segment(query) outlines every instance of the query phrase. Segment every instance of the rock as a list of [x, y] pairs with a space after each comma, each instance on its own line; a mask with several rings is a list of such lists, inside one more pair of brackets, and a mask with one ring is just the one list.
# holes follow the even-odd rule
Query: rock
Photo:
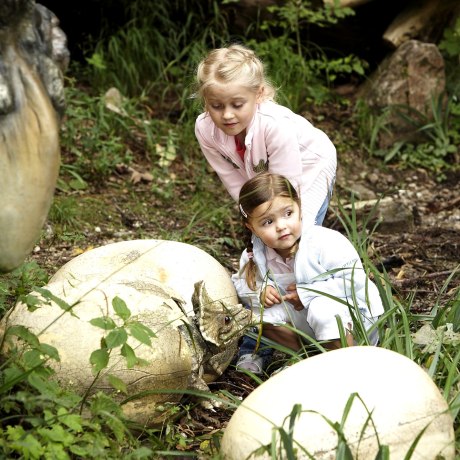
[[[49, 362], [56, 372], [55, 377], [63, 387], [72, 389], [83, 395], [89, 389], [91, 394], [97, 391], [104, 391], [112, 394], [119, 401], [148, 390], [160, 392], [133, 399], [122, 406], [126, 417], [141, 424], [152, 425], [165, 419], [158, 405], [180, 400], [186, 390], [191, 389], [211, 392], [206, 384], [218, 378], [229, 364], [237, 350], [237, 344], [250, 320], [250, 311], [238, 304], [235, 290], [227, 272], [214, 258], [198, 248], [180, 242], [155, 240], [133, 240], [104, 246], [84, 253], [72, 260], [58, 271], [45, 288], [51, 295], [39, 291], [31, 294], [40, 300], [38, 309], [31, 312], [24, 303], [19, 303], [7, 313], [0, 324], [4, 334], [8, 326], [23, 325], [39, 336], [40, 341], [56, 347], [60, 356], [60, 362]], [[119, 325], [123, 323], [115, 312], [113, 302], [117, 298], [123, 300], [131, 313], [130, 318], [150, 328], [155, 334], [151, 347], [129, 336], [128, 343], [138, 358], [145, 360], [145, 364], [139, 363], [129, 368], [120, 347], [113, 348], [107, 367], [96, 377], [91, 368], [90, 359], [92, 352], [100, 348], [102, 341], [110, 331], [96, 326], [89, 321], [102, 317]], [[110, 374], [122, 380], [127, 388], [127, 394], [121, 394], [114, 391], [109, 382]], [[71, 307], [68, 313], [63, 310], [63, 301]], [[10, 341], [9, 352], [18, 343]]]
[[[437, 387], [425, 371], [407, 357], [385, 349], [370, 346], [344, 348], [308, 358], [284, 370], [263, 383], [246, 398], [232, 416], [226, 429], [221, 444], [221, 455], [224, 460], [236, 460], [253, 458], [268, 459], [273, 458], [269, 450], [257, 457], [251, 454], [261, 446], [267, 446], [276, 438], [277, 458], [287, 458], [286, 453], [281, 447], [280, 434], [276, 427], [283, 427], [288, 436], [291, 412], [296, 404], [301, 405], [301, 412], [293, 419], [292, 444], [296, 459], [336, 460], [338, 437], [332, 423], [340, 426], [351, 450], [352, 458], [375, 459], [380, 445], [389, 445], [389, 458], [396, 460], [404, 458], [418, 435], [422, 435], [410, 458], [427, 459], [442, 458], [446, 460], [453, 460], [455, 453], [455, 441], [452, 417], [448, 410], [448, 406]], [[350, 401], [352, 406], [346, 415], [346, 406]]]
[[393, 107], [393, 111], [387, 119], [387, 127], [391, 131], [383, 130], [379, 138], [380, 147], [386, 148], [400, 138], [413, 139], [417, 128], [395, 112], [394, 106], [399, 106], [399, 110], [412, 119], [417, 123], [424, 123], [432, 119], [432, 102], [437, 100], [445, 89], [445, 81], [444, 60], [436, 45], [413, 40], [409, 40], [401, 45], [395, 52], [382, 62], [376, 72], [360, 90], [360, 97], [365, 100], [371, 109], [379, 112], [389, 107]]
[[346, 210], [354, 209], [356, 213], [358, 221], [366, 221], [367, 225], [373, 226], [378, 223], [378, 232], [384, 234], [388, 233], [393, 234], [413, 231], [414, 227], [414, 218], [413, 211], [409, 204], [407, 199], [403, 193], [399, 193], [397, 197], [392, 196], [384, 197], [380, 199], [374, 199], [358, 201], [342, 206]]
[[350, 192], [358, 199], [361, 200], [375, 200], [376, 198], [376, 194], [371, 190], [362, 184], [356, 182], [349, 185]]

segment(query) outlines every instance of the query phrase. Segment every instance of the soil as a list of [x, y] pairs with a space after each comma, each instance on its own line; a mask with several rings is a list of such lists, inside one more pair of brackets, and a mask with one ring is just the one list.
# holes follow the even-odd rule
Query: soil
[[[406, 223], [394, 228], [378, 227], [370, 236], [373, 262], [388, 272], [396, 296], [403, 300], [413, 297], [412, 308], [415, 313], [429, 313], [435, 305], [446, 306], [460, 286], [460, 274], [454, 270], [460, 265], [460, 215], [459, 172], [451, 172], [443, 182], [438, 182], [434, 174], [424, 170], [404, 170], [397, 166], [385, 166], [380, 159], [370, 158], [363, 152], [338, 150], [339, 165], [335, 193], [335, 197], [347, 197], [351, 190], [358, 190], [363, 197], [391, 196], [397, 207], [410, 210]], [[44, 237], [31, 257], [51, 273], [83, 250], [121, 240], [141, 238], [158, 238], [158, 229], [175, 233], [185, 222], [174, 216], [171, 200], [190, 200], [195, 190], [190, 181], [190, 173], [179, 161], [172, 165], [171, 172], [177, 179], [176, 197], [164, 201], [151, 194], [151, 183], [143, 180], [132, 183], [132, 171], [149, 172], [150, 165], [140, 157], [128, 167], [120, 168], [106, 181], [79, 193], [80, 196], [88, 195], [104, 204], [116, 218], [102, 221], [98, 226], [86, 231], [84, 242], [76, 246], [51, 237]], [[180, 428], [188, 438], [210, 435], [226, 425], [229, 413], [220, 409], [213, 413], [195, 407], [180, 422]], [[327, 132], [337, 145], [340, 140], [335, 134], [354, 135], [345, 122], [349, 117], [347, 110], [334, 105], [306, 115], [315, 125]], [[254, 380], [233, 370], [231, 365], [216, 383], [209, 385], [213, 391], [227, 390], [237, 397], [243, 398], [257, 386]], [[241, 249], [222, 244], [216, 258], [231, 271], [235, 270]], [[214, 189], [216, 196], [223, 197], [225, 192], [217, 177], [210, 173], [208, 186]], [[341, 224], [334, 212], [329, 212], [324, 225], [342, 231]], [[139, 201], [145, 201], [149, 211], [141, 216], [132, 210], [138, 209]], [[223, 236], [218, 228], [214, 230], [209, 226], [208, 238], [217, 240]], [[236, 212], [230, 227], [239, 228]], [[52, 234], [52, 230], [48, 227], [47, 232]]]

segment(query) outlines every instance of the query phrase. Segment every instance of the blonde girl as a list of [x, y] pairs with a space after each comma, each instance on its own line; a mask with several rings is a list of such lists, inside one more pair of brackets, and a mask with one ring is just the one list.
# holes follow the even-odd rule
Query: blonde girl
[[[239, 200], [239, 208], [245, 227], [251, 232], [251, 238], [241, 257], [239, 272], [233, 275], [232, 279], [241, 301], [252, 308], [255, 315], [263, 320], [263, 335], [295, 350], [300, 348], [299, 337], [294, 331], [282, 325], [290, 324], [315, 339], [324, 342], [327, 348], [337, 348], [341, 346], [339, 330], [336, 317], [340, 318], [347, 331], [347, 343], [353, 345], [353, 322], [350, 308], [356, 308], [366, 329], [369, 330], [384, 309], [376, 286], [367, 277], [358, 254], [350, 241], [339, 232], [319, 226], [303, 225], [300, 199], [293, 185], [283, 176], [267, 173], [263, 173], [249, 180], [241, 189]], [[370, 335], [370, 343], [376, 343], [377, 333], [374, 326]]]
[[228, 47], [213, 49], [198, 66], [196, 75], [197, 93], [203, 103], [205, 110], [196, 120], [195, 133], [203, 153], [212, 168], [218, 175], [230, 195], [237, 201], [241, 188], [246, 181], [261, 172], [266, 171], [284, 175], [301, 191], [304, 223], [322, 225], [336, 173], [336, 149], [325, 133], [315, 127], [303, 117], [294, 113], [288, 108], [275, 103], [276, 92], [272, 84], [268, 81], [263, 64], [253, 51], [241, 45], [234, 44]]

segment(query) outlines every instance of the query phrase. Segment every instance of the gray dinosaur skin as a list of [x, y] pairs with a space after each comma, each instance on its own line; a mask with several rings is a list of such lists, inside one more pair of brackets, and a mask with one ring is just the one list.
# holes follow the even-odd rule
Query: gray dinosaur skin
[[31, 0], [1, 0], [0, 5], [0, 198], [2, 202], [0, 206], [0, 273], [8, 272], [19, 266], [31, 251], [43, 225], [50, 207], [59, 170], [60, 158], [59, 131], [61, 118], [65, 109], [64, 86], [64, 74], [70, 61], [65, 35], [58, 25], [58, 20], [52, 12]]

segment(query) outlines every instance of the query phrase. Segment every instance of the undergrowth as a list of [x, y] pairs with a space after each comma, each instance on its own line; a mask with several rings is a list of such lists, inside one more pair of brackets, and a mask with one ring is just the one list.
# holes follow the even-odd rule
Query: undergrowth
[[[56, 199], [48, 217], [56, 232], [53, 238], [74, 245], [84, 241], [86, 227], [91, 221], [90, 210], [97, 204], [83, 198], [81, 192], [95, 189], [116, 171], [130, 166], [139, 158], [150, 167], [149, 191], [180, 224], [175, 232], [162, 228], [160, 220], [155, 237], [194, 243], [218, 258], [224, 247], [235, 249], [238, 230], [233, 229], [232, 208], [224, 197], [218, 197], [206, 177], [207, 166], [199, 154], [193, 134], [193, 122], [200, 109], [192, 98], [194, 68], [208, 49], [235, 41], [243, 41], [252, 46], [265, 62], [275, 85], [279, 88], [280, 102], [300, 112], [310, 104], [320, 104], [333, 97], [330, 88], [338, 77], [346, 75], [364, 76], [368, 65], [354, 56], [331, 55], [306, 39], [311, 24], [326, 26], [354, 13], [350, 10], [313, 9], [310, 2], [289, 1], [271, 8], [272, 18], [250, 26], [247, 31], [236, 35], [231, 33], [226, 11], [219, 2], [171, 2], [138, 1], [125, 3], [130, 21], [110, 37], [102, 37], [87, 53], [87, 65], [75, 67], [66, 81], [67, 109], [61, 132], [63, 158]], [[25, 329], [9, 329], [7, 335], [16, 337], [26, 348], [2, 357], [0, 364], [0, 446], [4, 458], [96, 458], [119, 459], [164, 458], [177, 455], [218, 459], [222, 429], [194, 439], [186, 437], [178, 421], [191, 419], [191, 402], [166, 406], [171, 420], [155, 428], [135, 427], [124, 418], [120, 405], [108, 395], [100, 392], [84, 395], [61, 388], [49, 363], [59, 361], [59, 352]], [[377, 325], [381, 346], [407, 356], [427, 371], [448, 403], [459, 440], [460, 378], [459, 366], [460, 292], [449, 288], [454, 272], [441, 289], [441, 293], [450, 292], [447, 301], [437, 301], [430, 314], [418, 315], [411, 313], [411, 299], [397, 297], [386, 272], [381, 273], [367, 253], [372, 234], [365, 222], [359, 222], [353, 208], [349, 213], [340, 208], [338, 215], [348, 236], [361, 255], [365, 268], [376, 282], [385, 306], [385, 313]], [[378, 146], [378, 137], [386, 128], [386, 114], [371, 114], [363, 104], [357, 106], [356, 113], [362, 145], [371, 154], [407, 167], [421, 166], [433, 170], [441, 177], [459, 150], [460, 104], [451, 86], [445, 99], [433, 101], [431, 119], [423, 119], [416, 113], [411, 120], [428, 141], [420, 144], [400, 143], [383, 152]], [[0, 278], [0, 316], [18, 300], [26, 300], [29, 293], [46, 285], [50, 275], [34, 261], [27, 261], [22, 267]], [[107, 329], [110, 337], [91, 358], [96, 374], [105, 368], [107, 356], [112, 348], [124, 346], [127, 335], [154, 339], [146, 329], [141, 332], [129, 322], [129, 307], [121, 298], [115, 308], [122, 323], [115, 325], [101, 318], [97, 325]], [[458, 22], [455, 30], [447, 31], [441, 49], [451, 55], [458, 51]], [[240, 402], [230, 394], [222, 394], [229, 411], [234, 411]], [[184, 202], [176, 193], [182, 187], [189, 191]], [[123, 382], [112, 379], [113, 386], [123, 393]], [[125, 346], [124, 355], [133, 364], [135, 357]], [[96, 211], [111, 219], [102, 203]], [[366, 344], [366, 336], [357, 334], [357, 343]], [[150, 216], [140, 203], [136, 213]], [[78, 82], [78, 76], [85, 79], [85, 87]], [[180, 163], [182, 175], [173, 169]], [[216, 228], [222, 236], [217, 240], [214, 236]], [[322, 344], [316, 343], [317, 351], [323, 351]], [[293, 408], [293, 421], [299, 409]], [[210, 399], [216, 395], [200, 394]], [[184, 22], [172, 21], [179, 16]], [[4, 335], [0, 346], [6, 346]], [[291, 353], [292, 360], [301, 359]]]

